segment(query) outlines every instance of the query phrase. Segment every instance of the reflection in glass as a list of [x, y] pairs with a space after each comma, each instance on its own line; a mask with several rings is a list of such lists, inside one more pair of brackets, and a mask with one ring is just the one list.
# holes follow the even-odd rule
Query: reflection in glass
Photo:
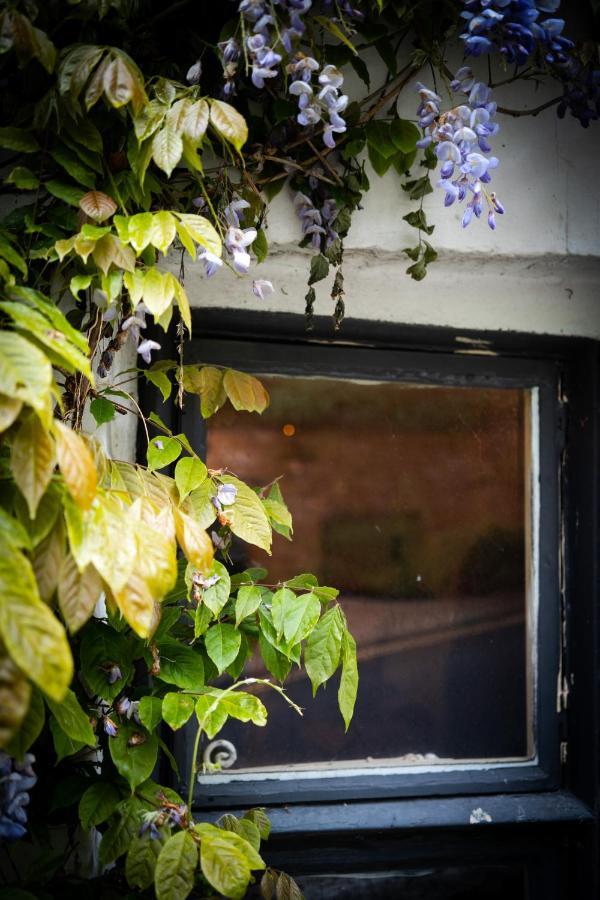
[[[272, 559], [254, 548], [233, 553], [237, 569], [264, 564], [273, 583], [310, 570], [321, 583], [336, 586], [359, 650], [360, 689], [355, 717], [347, 735], [336, 707], [336, 685], [332, 683], [312, 700], [309, 682], [297, 669], [290, 675], [289, 694], [306, 710], [301, 720], [275, 696], [266, 697], [270, 722], [264, 730], [230, 723], [221, 734], [237, 746], [237, 769], [321, 763], [337, 768], [352, 761], [423, 763], [427, 765], [445, 760], [522, 759], [532, 755], [528, 697], [526, 555], [529, 509], [529, 392], [515, 389], [427, 386], [314, 378], [273, 376], [262, 379], [271, 393], [272, 405], [261, 418], [222, 410], [208, 426], [207, 463], [215, 469], [224, 464], [250, 484], [263, 485], [277, 476], [294, 519], [293, 543], [275, 534]], [[254, 659], [245, 671], [256, 675], [261, 665]]]

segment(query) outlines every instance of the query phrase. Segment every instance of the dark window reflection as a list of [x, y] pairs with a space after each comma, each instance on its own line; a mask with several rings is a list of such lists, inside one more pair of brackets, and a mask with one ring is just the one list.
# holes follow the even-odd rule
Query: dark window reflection
[[404, 758], [407, 763], [440, 759], [523, 758], [530, 754], [527, 708], [525, 525], [528, 516], [527, 473], [528, 394], [519, 390], [423, 386], [313, 378], [263, 377], [273, 404], [261, 418], [222, 410], [208, 428], [208, 465], [216, 468], [224, 464], [251, 484], [261, 485], [282, 474], [281, 486], [294, 518], [294, 542], [275, 535], [272, 559], [250, 547], [239, 566], [265, 565], [273, 582], [307, 571], [341, 590], [340, 598], [359, 647], [360, 688], [356, 714], [347, 736], [336, 708], [337, 684], [331, 684], [313, 700], [308, 682], [295, 670], [289, 682], [289, 693], [306, 711], [300, 720], [275, 695], [265, 698], [271, 715], [266, 729], [229, 725], [221, 735], [234, 742], [240, 767]]

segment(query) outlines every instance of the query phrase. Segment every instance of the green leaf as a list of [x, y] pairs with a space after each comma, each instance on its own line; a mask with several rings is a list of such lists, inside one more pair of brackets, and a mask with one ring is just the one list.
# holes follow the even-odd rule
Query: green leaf
[[212, 660], [220, 674], [234, 661], [238, 654], [241, 642], [241, 634], [234, 626], [228, 623], [218, 623], [208, 629], [204, 639], [207, 652], [210, 659]]
[[267, 711], [263, 704], [258, 697], [246, 692], [237, 691], [228, 693], [224, 693], [220, 700], [220, 707], [227, 712], [229, 716], [243, 722], [251, 722], [260, 727], [264, 727], [267, 723]]
[[129, 847], [125, 864], [125, 877], [130, 888], [142, 891], [151, 887], [154, 883], [156, 864], [166, 838], [166, 831], [159, 831], [159, 837], [152, 837], [147, 833], [141, 837], [135, 837]]
[[282, 653], [274, 647], [261, 631], [259, 635], [259, 644], [260, 652], [266, 667], [273, 677], [277, 679], [280, 683], [284, 682], [291, 668], [291, 661]]
[[218, 575], [219, 579], [215, 584], [203, 590], [202, 595], [202, 601], [212, 612], [215, 616], [218, 615], [228, 601], [231, 588], [231, 582], [229, 574], [224, 565], [214, 559], [208, 576]]
[[157, 371], [150, 369], [145, 369], [143, 374], [147, 381], [148, 381], [158, 388], [162, 396], [164, 403], [168, 400], [171, 394], [172, 388], [172, 384], [167, 374], [163, 371]]
[[87, 831], [92, 827], [104, 823], [115, 811], [121, 799], [121, 795], [117, 788], [109, 782], [103, 779], [96, 782], [86, 789], [79, 802], [78, 812], [82, 827]]
[[148, 445], [147, 454], [148, 467], [151, 471], [163, 468], [176, 460], [180, 456], [182, 449], [180, 442], [173, 437], [164, 437], [163, 436], [153, 438]]
[[310, 285], [314, 284], [323, 279], [326, 278], [329, 272], [329, 262], [325, 256], [321, 253], [311, 258], [311, 265], [308, 283]]
[[81, 707], [74, 692], [69, 689], [61, 702], [56, 702], [49, 697], [45, 697], [47, 705], [63, 731], [69, 737], [74, 740], [95, 747], [96, 739], [88, 717]]
[[185, 900], [193, 889], [195, 873], [198, 863], [198, 846], [187, 831], [180, 831], [168, 839], [162, 848], [156, 864], [154, 881], [157, 900]]
[[194, 712], [195, 702], [192, 696], [180, 693], [172, 692], [166, 694], [162, 703], [162, 716], [165, 722], [174, 730], [181, 728], [189, 719]]
[[25, 754], [35, 742], [41, 733], [45, 722], [45, 708], [41, 693], [38, 689], [34, 688], [31, 692], [27, 713], [21, 722], [18, 730], [6, 748], [8, 754], [21, 762]]
[[111, 401], [104, 397], [98, 396], [91, 401], [90, 406], [90, 411], [98, 426], [111, 421], [115, 416], [115, 406]]
[[415, 150], [416, 143], [421, 137], [420, 132], [416, 125], [410, 121], [398, 118], [393, 120], [390, 125], [390, 137], [396, 149], [405, 154], [409, 154]]
[[39, 179], [30, 169], [20, 166], [16, 166], [10, 173], [4, 181], [8, 184], [14, 184], [19, 190], [33, 190], [37, 188], [39, 184]]
[[74, 755], [87, 746], [82, 742], [75, 741], [67, 736], [60, 727], [56, 719], [50, 718], [49, 725], [53, 740], [54, 747], [57, 759], [57, 764], [61, 762], [64, 758]]
[[31, 541], [28, 534], [19, 521], [8, 513], [4, 508], [0, 507], [0, 541], [4, 544], [5, 542], [18, 549], [31, 549]]
[[271, 611], [273, 623], [277, 632], [278, 639], [281, 640], [284, 630], [284, 623], [289, 623], [289, 629], [292, 634], [295, 633], [304, 610], [305, 604], [293, 591], [288, 588], [284, 587], [275, 592], [272, 599]]
[[[111, 627], [93, 619], [87, 624], [83, 634], [80, 650], [81, 671], [85, 684], [94, 695], [100, 696], [109, 701], [115, 699], [123, 690], [133, 675], [129, 643], [123, 634], [118, 633]], [[110, 669], [117, 664], [122, 676], [113, 683], [109, 683]]]
[[90, 189], [95, 188], [96, 175], [85, 167], [81, 163], [77, 156], [65, 147], [60, 146], [50, 151], [50, 156], [78, 183]]
[[[150, 777], [156, 763], [158, 751], [158, 740], [155, 734], [148, 735], [128, 723], [121, 721], [117, 736], [109, 738], [109, 749], [111, 757], [118, 771], [127, 780], [133, 792], [134, 788]], [[133, 743], [138, 735], [144, 738], [143, 743]]]
[[253, 584], [252, 586], [242, 586], [239, 588], [235, 605], [236, 627], [239, 627], [240, 623], [247, 617], [253, 614], [258, 608], [262, 600], [262, 590]]
[[212, 886], [226, 897], [236, 900], [243, 897], [249, 883], [252, 870], [265, 869], [265, 863], [255, 849], [242, 836], [230, 831], [225, 831], [207, 823], [200, 823], [193, 828], [201, 837], [200, 861], [203, 874]]
[[257, 827], [260, 836], [263, 840], [267, 840], [269, 837], [271, 829], [271, 824], [264, 808], [255, 808], [246, 812], [243, 818], [250, 821]]
[[69, 373], [81, 372], [87, 378], [93, 381], [89, 358], [70, 342], [63, 332], [52, 328], [49, 319], [26, 303], [1, 301], [0, 310], [10, 316], [14, 323], [14, 326], [38, 343], [43, 345], [48, 356], [52, 363], [66, 369]]
[[353, 715], [357, 694], [359, 679], [357, 665], [356, 643], [353, 637], [346, 629], [343, 634], [341, 654], [342, 658], [342, 671], [338, 694], [338, 703], [347, 731]]
[[40, 149], [39, 143], [31, 132], [23, 129], [12, 127], [0, 127], [0, 147], [25, 153], [34, 152]]
[[258, 263], [260, 264], [267, 257], [269, 248], [264, 228], [260, 228], [257, 233], [257, 236], [251, 247], [252, 250], [256, 257]]
[[206, 529], [215, 521], [216, 515], [216, 511], [211, 498], [216, 494], [216, 489], [211, 478], [207, 478], [199, 488], [191, 492], [183, 503], [182, 508], [196, 523], [198, 527]]
[[269, 394], [258, 379], [248, 373], [227, 369], [223, 377], [223, 387], [234, 409], [261, 413], [266, 409], [269, 403]]
[[58, 199], [74, 207], [79, 208], [79, 204], [85, 192], [82, 188], [68, 183], [53, 179], [44, 183], [44, 186], [48, 192]]
[[271, 527], [263, 506], [255, 492], [242, 482], [232, 476], [228, 475], [223, 477], [222, 484], [233, 484], [237, 489], [237, 494], [233, 505], [226, 507], [229, 521], [232, 532], [246, 542], [259, 547], [270, 554], [272, 536]]
[[140, 720], [144, 726], [149, 732], [153, 732], [162, 720], [162, 701], [160, 697], [148, 696], [144, 696], [139, 700], [138, 715]]
[[69, 289], [74, 296], [77, 297], [81, 291], [89, 288], [92, 282], [93, 275], [76, 275], [71, 278], [70, 282]]
[[210, 101], [210, 123], [216, 131], [218, 135], [233, 145], [239, 152], [246, 141], [248, 137], [248, 129], [244, 118], [234, 107], [222, 101], [214, 99]]
[[331, 677], [339, 664], [344, 627], [339, 608], [335, 607], [326, 612], [308, 637], [306, 643], [304, 657], [305, 668], [313, 687], [313, 696], [316, 692], [317, 688]]
[[54, 700], [61, 701], [66, 693], [73, 675], [73, 662], [65, 631], [49, 608], [40, 600], [34, 575], [29, 561], [15, 548], [8, 545], [0, 556], [0, 636], [13, 659], [20, 669], [28, 674], [29, 678]]
[[207, 694], [199, 697], [196, 702], [195, 710], [199, 725], [204, 731], [211, 741], [215, 736], [223, 727], [228, 719], [228, 715], [224, 708], [220, 705], [220, 700]]
[[204, 603], [199, 603], [196, 609], [194, 617], [194, 636], [196, 639], [205, 634], [209, 626], [216, 616]]
[[179, 162], [181, 158], [183, 150], [183, 144], [181, 136], [174, 130], [168, 126], [166, 126], [156, 133], [152, 142], [152, 157], [157, 166], [170, 178], [174, 168]]
[[105, 866], [117, 859], [127, 851], [133, 840], [138, 834], [141, 823], [142, 813], [147, 810], [147, 805], [134, 795], [120, 803], [110, 820], [108, 829], [103, 833], [99, 853], [99, 861], [101, 866]]
[[366, 134], [369, 147], [376, 151], [378, 155], [388, 160], [396, 154], [399, 148], [395, 144], [392, 138], [391, 126], [388, 122], [380, 120], [371, 120], [365, 127]]
[[353, 54], [358, 55], [358, 51], [357, 50], [349, 39], [339, 27], [333, 19], [325, 16], [314, 16], [315, 20], [325, 29], [329, 31], [335, 38], [340, 41], [351, 50]]
[[204, 463], [198, 457], [186, 457], [179, 460], [175, 468], [175, 480], [181, 500], [185, 499], [191, 492], [199, 487], [204, 482], [207, 477], [207, 469]]
[[376, 150], [372, 144], [368, 144], [368, 153], [370, 162], [377, 175], [381, 177], [386, 174], [391, 165], [393, 160], [393, 156], [386, 157]]
[[189, 646], [175, 641], [165, 641], [160, 644], [161, 663], [160, 676], [161, 680], [183, 689], [197, 690], [204, 685], [204, 668], [201, 656]]

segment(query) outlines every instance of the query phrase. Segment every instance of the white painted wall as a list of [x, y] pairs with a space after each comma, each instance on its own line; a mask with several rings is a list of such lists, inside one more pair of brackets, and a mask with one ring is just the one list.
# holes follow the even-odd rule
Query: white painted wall
[[[401, 189], [399, 176], [392, 170], [382, 179], [369, 170], [372, 188], [365, 196], [364, 209], [356, 213], [347, 241], [344, 267], [347, 316], [406, 323], [600, 337], [600, 190], [598, 186], [598, 162], [600, 158], [600, 122], [585, 130], [571, 117], [559, 121], [553, 108], [534, 118], [498, 117], [502, 129], [493, 144], [501, 165], [494, 174], [494, 188], [507, 210], [493, 233], [484, 221], [473, 221], [467, 229], [461, 229], [459, 208], [443, 208], [443, 194], [439, 189], [424, 199], [429, 221], [437, 225], [431, 241], [441, 254], [424, 281], [415, 284], [404, 272], [408, 264], [401, 248], [413, 244], [416, 233], [401, 219], [414, 205]], [[250, 281], [223, 270], [211, 280], [205, 279], [199, 266], [186, 265], [186, 287], [193, 305], [303, 313], [309, 251], [298, 250], [299, 228], [287, 189], [275, 199], [268, 220], [268, 236], [272, 252], [263, 265], [253, 269], [255, 276], [272, 280], [277, 290], [266, 303], [252, 296]], [[496, 97], [502, 106], [521, 109], [534, 107], [555, 94], [551, 88], [540, 91], [520, 83], [497, 90]], [[331, 310], [327, 281], [317, 285], [317, 314], [328, 314]], [[401, 115], [414, 119], [416, 103], [410, 92], [402, 101]], [[374, 64], [372, 83], [380, 83]]]

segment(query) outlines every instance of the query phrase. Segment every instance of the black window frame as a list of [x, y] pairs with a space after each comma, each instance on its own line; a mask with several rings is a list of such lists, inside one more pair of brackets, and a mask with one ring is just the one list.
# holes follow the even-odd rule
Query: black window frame
[[[564, 851], [577, 883], [598, 886], [598, 800], [600, 731], [598, 593], [600, 417], [600, 343], [588, 339], [412, 326], [347, 319], [338, 335], [332, 332], [330, 319], [316, 318], [314, 331], [306, 332], [301, 316], [213, 309], [193, 311], [194, 336], [186, 351], [186, 363], [220, 363], [262, 373], [317, 374], [326, 363], [328, 376], [389, 378], [400, 372], [402, 380], [495, 386], [539, 386], [540, 446], [540, 571], [537, 763], [466, 771], [373, 775], [367, 768], [360, 777], [314, 779], [283, 783], [274, 778], [209, 787], [205, 782], [195, 792], [195, 806], [212, 818], [227, 810], [266, 804], [274, 826], [274, 855], [284, 857], [300, 835], [308, 848], [312, 839], [347, 849], [350, 834], [369, 844], [369, 835], [425, 834], [450, 835], [469, 826], [470, 811], [480, 806], [492, 816], [492, 831], [515, 827], [532, 830], [549, 829]], [[189, 402], [183, 412], [162, 404], [153, 388], [145, 386], [147, 398], [174, 429], [184, 430], [197, 449], [204, 448], [204, 424]], [[174, 750], [184, 774], [190, 741], [181, 733], [175, 737]], [[164, 355], [174, 358], [175, 340], [169, 348], [163, 339]], [[353, 865], [361, 858], [358, 848]]]

